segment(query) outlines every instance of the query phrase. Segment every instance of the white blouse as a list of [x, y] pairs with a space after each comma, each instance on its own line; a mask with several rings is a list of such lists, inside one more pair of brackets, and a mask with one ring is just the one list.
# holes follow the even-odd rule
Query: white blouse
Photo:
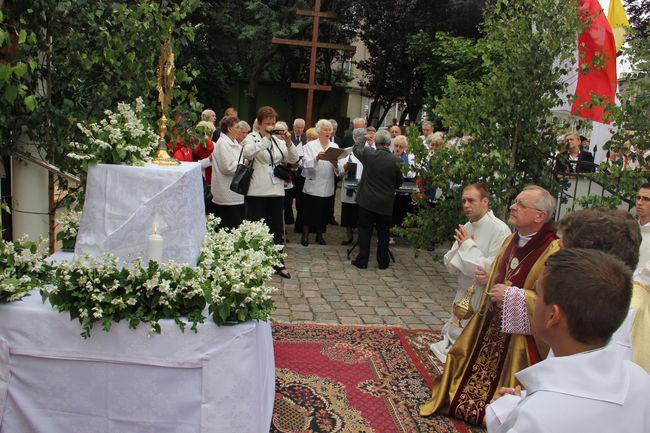
[[338, 148], [337, 144], [329, 142], [327, 148], [323, 149], [319, 140], [317, 139], [307, 143], [303, 147], [304, 155], [302, 176], [305, 177], [305, 183], [303, 188], [303, 192], [312, 196], [325, 197], [329, 197], [335, 194], [335, 176], [339, 176], [339, 165], [333, 165], [328, 160], [316, 160], [319, 153], [331, 147]]

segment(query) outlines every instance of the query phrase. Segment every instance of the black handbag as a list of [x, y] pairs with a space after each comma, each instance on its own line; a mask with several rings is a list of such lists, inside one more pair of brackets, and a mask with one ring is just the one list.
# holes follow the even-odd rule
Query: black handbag
[[[273, 156], [271, 150], [269, 150], [272, 166], [273, 164], [273, 172], [274, 176], [282, 180], [286, 181], [292, 178], [291, 172], [284, 164], [275, 165], [273, 161]], [[284, 160], [284, 155], [277, 143], [273, 137], [271, 137], [273, 142], [280, 152], [282, 156], [282, 160]]]
[[241, 160], [243, 152], [243, 145], [238, 159], [238, 164], [232, 180], [230, 186], [230, 190], [237, 193], [242, 195], [246, 195], [248, 191], [253, 172], [254, 171], [253, 166], [254, 160], [249, 161], [248, 165], [243, 164]]

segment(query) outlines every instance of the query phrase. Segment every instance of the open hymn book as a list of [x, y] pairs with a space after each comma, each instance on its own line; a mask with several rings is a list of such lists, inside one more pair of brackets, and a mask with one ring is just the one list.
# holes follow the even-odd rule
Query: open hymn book
[[353, 148], [352, 147], [344, 149], [330, 147], [325, 151], [326, 159], [334, 163], [341, 159], [348, 157], [352, 152]]

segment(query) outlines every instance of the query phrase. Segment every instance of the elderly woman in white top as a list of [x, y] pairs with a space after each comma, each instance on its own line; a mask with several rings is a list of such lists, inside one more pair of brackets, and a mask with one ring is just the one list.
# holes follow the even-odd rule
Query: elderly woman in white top
[[335, 193], [334, 177], [339, 175], [338, 161], [331, 162], [326, 156], [325, 151], [331, 147], [338, 148], [338, 145], [330, 141], [333, 128], [330, 121], [322, 119], [317, 122], [315, 127], [318, 134], [318, 139], [309, 142], [303, 147], [304, 153], [302, 175], [305, 179], [302, 195], [303, 227], [303, 234], [301, 242], [302, 246], [308, 246], [308, 237], [311, 226], [316, 232], [316, 242], [322, 245], [326, 243], [322, 235], [324, 228], [330, 218], [328, 202]]
[[[395, 197], [393, 208], [392, 223], [393, 226], [401, 226], [407, 214], [413, 212], [413, 207], [410, 193], [398, 193]], [[411, 169], [406, 173], [404, 177], [414, 179], [416, 175], [412, 169], [413, 161], [413, 155], [407, 153], [408, 142], [406, 136], [402, 135], [398, 135], [393, 141], [394, 149], [394, 155], [401, 159], [405, 167], [410, 167]]]
[[221, 134], [214, 147], [212, 162], [213, 171], [211, 183], [212, 200], [213, 204], [212, 209], [214, 214], [221, 219], [220, 228], [237, 228], [244, 219], [244, 196], [231, 191], [229, 187], [237, 167], [240, 154], [242, 149], [236, 139], [239, 132], [238, 118], [226, 115], [220, 122]]
[[[253, 173], [247, 194], [245, 198], [245, 209], [246, 219], [252, 221], [264, 220], [273, 236], [275, 244], [284, 245], [284, 223], [283, 219], [284, 181], [274, 175], [275, 166], [285, 163], [295, 163], [299, 160], [295, 147], [291, 140], [289, 132], [285, 132], [283, 136], [273, 136], [271, 132], [275, 126], [277, 118], [277, 112], [270, 106], [265, 106], [258, 109], [257, 116], [258, 131], [250, 133], [243, 141], [243, 156], [253, 164]], [[283, 265], [276, 267], [276, 273], [284, 278], [291, 278], [290, 274]]]

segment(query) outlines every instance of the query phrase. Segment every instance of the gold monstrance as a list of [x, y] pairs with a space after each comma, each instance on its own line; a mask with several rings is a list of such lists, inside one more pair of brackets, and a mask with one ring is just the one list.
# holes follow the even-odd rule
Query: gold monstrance
[[171, 30], [169, 36], [162, 46], [157, 71], [157, 89], [159, 93], [158, 99], [161, 105], [162, 115], [160, 119], [159, 142], [159, 146], [153, 163], [160, 165], [177, 165], [181, 163], [174, 158], [170, 157], [166, 149], [165, 136], [167, 129], [166, 123], [167, 119], [165, 115], [171, 103], [173, 92], [173, 88], [175, 75], [174, 56], [170, 41], [171, 41]]

